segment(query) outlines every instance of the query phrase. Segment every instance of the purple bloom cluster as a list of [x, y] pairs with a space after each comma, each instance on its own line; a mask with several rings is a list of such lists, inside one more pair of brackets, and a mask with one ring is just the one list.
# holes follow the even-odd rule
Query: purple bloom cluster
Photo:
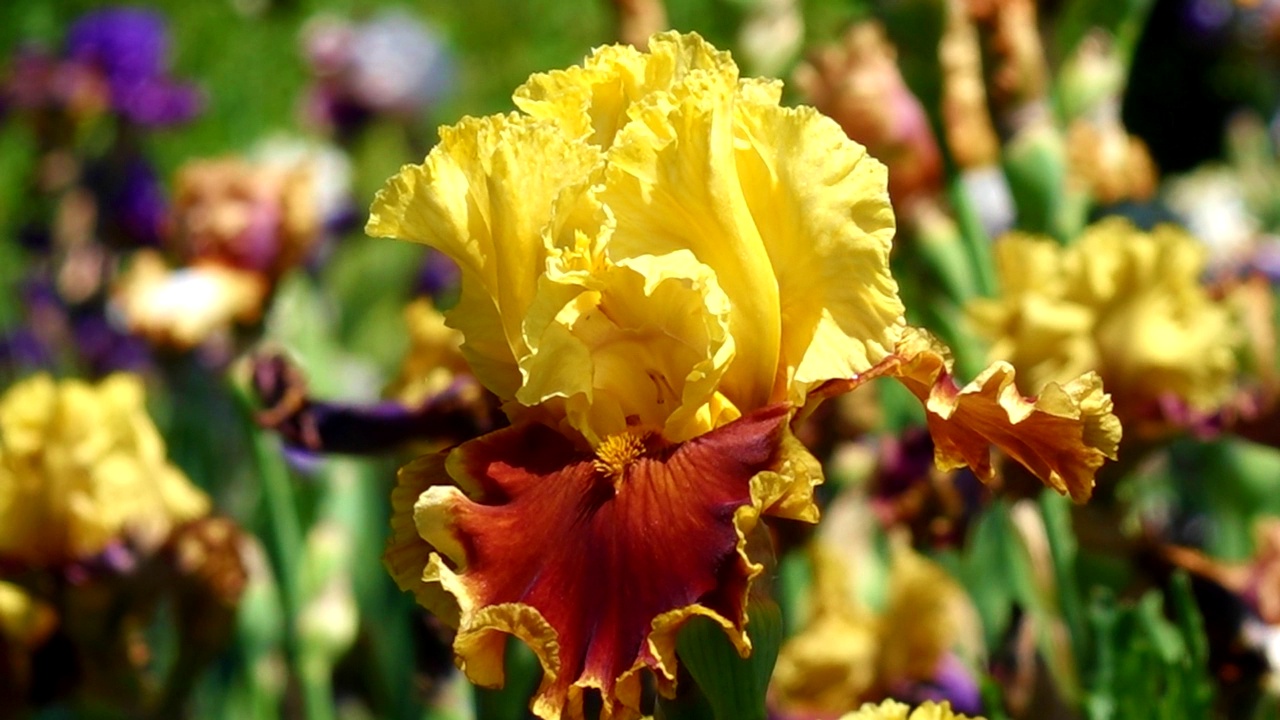
[[5, 106], [26, 109], [55, 108], [81, 113], [110, 110], [135, 123], [146, 126], [166, 126], [190, 120], [201, 110], [202, 96], [194, 85], [177, 81], [169, 76], [168, 62], [169, 40], [163, 18], [153, 11], [138, 8], [118, 7], [91, 12], [79, 19], [68, 32], [62, 57], [55, 57], [38, 48], [28, 47], [20, 49], [12, 60], [9, 77], [5, 78], [3, 92]]
[[98, 200], [99, 228], [103, 240], [114, 247], [159, 246], [169, 206], [164, 187], [154, 167], [143, 157], [136, 155], [127, 155], [120, 158], [111, 158], [89, 165], [85, 172], [85, 183]]
[[122, 7], [106, 9], [86, 15], [70, 28], [66, 42], [66, 55], [70, 61], [94, 67], [104, 75], [110, 91], [112, 108], [125, 117], [142, 125], [166, 125], [190, 120], [199, 111], [201, 104], [199, 92], [191, 85], [174, 81], [167, 74], [169, 43], [163, 18], [153, 11]]

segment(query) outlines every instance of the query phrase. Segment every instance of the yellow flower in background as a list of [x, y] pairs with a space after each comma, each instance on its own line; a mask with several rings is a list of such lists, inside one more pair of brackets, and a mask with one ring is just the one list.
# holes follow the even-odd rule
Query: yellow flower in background
[[58, 626], [58, 615], [51, 606], [34, 598], [17, 585], [0, 581], [0, 711], [7, 717], [14, 713], [21, 702], [27, 697], [32, 671], [32, 655], [35, 650], [45, 643]]
[[940, 703], [926, 702], [913, 710], [907, 705], [892, 700], [888, 700], [877, 705], [868, 703], [857, 711], [844, 715], [840, 720], [984, 720], [980, 718], [971, 718], [953, 712], [948, 703]]
[[171, 270], [157, 252], [145, 250], [137, 253], [113, 290], [112, 302], [130, 331], [139, 334], [158, 344], [184, 349], [198, 345], [219, 333], [228, 333], [233, 323], [252, 323], [260, 317], [269, 288], [265, 280], [254, 272], [214, 263], [204, 263]]
[[502, 401], [511, 426], [403, 467], [393, 498], [393, 534], [385, 559], [399, 585], [459, 630], [454, 646], [460, 667], [479, 685], [500, 685], [506, 634], [531, 646], [545, 672], [531, 709], [542, 718], [581, 717], [584, 691], [600, 690], [605, 718], [639, 717], [642, 671], [652, 672], [661, 693], [673, 693], [676, 674], [674, 636], [688, 618], [703, 614], [721, 625], [744, 656], [752, 647], [746, 628], [746, 591], [763, 566], [747, 549], [764, 516], [816, 521], [811, 488], [821, 481], [821, 466], [788, 431], [795, 410], [879, 376], [898, 377], [925, 404], [942, 465], [968, 464], [990, 479], [989, 445], [996, 442], [1058, 490], [1084, 500], [1103, 457], [1112, 456], [1120, 432], [1096, 377], [1085, 377], [1026, 400], [1012, 389], [1012, 369], [999, 363], [963, 389], [952, 382], [946, 350], [926, 334], [907, 327], [888, 259], [894, 228], [884, 166], [813, 108], [782, 108], [780, 82], [740, 78], [733, 60], [695, 35], [654, 35], [646, 53], [627, 46], [600, 47], [581, 66], [534, 76], [514, 94], [519, 113], [467, 119], [440, 130], [441, 141], [421, 165], [406, 166], [377, 194], [367, 228], [369, 234], [426, 243], [448, 255], [462, 269], [461, 298], [445, 319], [464, 336], [461, 350], [476, 378]]
[[446, 325], [443, 314], [437, 311], [429, 299], [421, 298], [409, 304], [403, 312], [410, 345], [402, 361], [399, 374], [387, 389], [387, 394], [408, 406], [419, 405], [447, 388], [457, 376], [470, 372], [460, 352], [462, 335]]
[[1213, 300], [1201, 284], [1206, 252], [1188, 233], [1169, 225], [1145, 233], [1124, 219], [1112, 218], [1089, 227], [1075, 243], [1064, 247], [1049, 239], [1013, 234], [1000, 239], [994, 250], [1002, 291], [998, 298], [973, 300], [968, 310], [978, 330], [992, 339], [991, 359], [1009, 361], [1020, 372], [1024, 391], [1037, 392], [1051, 382], [1060, 382], [1092, 369], [1101, 374], [1126, 423], [1147, 415], [1163, 397], [1173, 397], [1200, 411], [1217, 408], [1232, 391], [1236, 368], [1235, 351], [1242, 339], [1228, 304]]
[[45, 375], [36, 375], [11, 387], [0, 399], [0, 559], [36, 566], [48, 566], [92, 557], [113, 542], [127, 540], [148, 549], [159, 545], [177, 523], [209, 513], [209, 499], [166, 459], [163, 440], [145, 410], [143, 382], [135, 376], [118, 373], [95, 385], [76, 380], [56, 381]]
[[838, 713], [857, 705], [871, 694], [878, 682], [879, 628], [877, 614], [851, 598], [850, 572], [833, 547], [816, 542], [811, 548], [810, 557], [813, 564], [812, 598], [807, 623], [781, 647], [769, 688], [780, 709], [804, 712]]
[[943, 568], [913, 550], [906, 535], [893, 536], [884, 605], [873, 610], [858, 593], [859, 574], [876, 561], [856, 551], [870, 541], [831, 536], [832, 523], [870, 528], [871, 518], [863, 517], [841, 523], [840, 515], [850, 508], [833, 505], [817, 539], [810, 546], [813, 579], [807, 617], [794, 635], [781, 648], [771, 683], [773, 702], [788, 716], [832, 716], [858, 708], [865, 700], [893, 695], [895, 690], [916, 684], [931, 684], [942, 678], [954, 701], [961, 695], [977, 695], [977, 685], [953, 651], [972, 650], [981, 642], [964, 632], [980, 623], [975, 610], [962, 588]]
[[1086, 193], [1097, 203], [1107, 205], [1128, 201], [1141, 202], [1150, 200], [1156, 193], [1159, 178], [1157, 169], [1146, 145], [1141, 138], [1128, 134], [1118, 118], [1099, 120], [1091, 118], [1078, 118], [1069, 125], [1066, 138], [1068, 170], [1068, 181], [1074, 190]]
[[33, 598], [20, 587], [11, 583], [0, 581], [0, 646], [7, 642], [12, 645], [26, 649], [36, 646], [48, 636], [57, 625], [57, 615], [51, 607]]

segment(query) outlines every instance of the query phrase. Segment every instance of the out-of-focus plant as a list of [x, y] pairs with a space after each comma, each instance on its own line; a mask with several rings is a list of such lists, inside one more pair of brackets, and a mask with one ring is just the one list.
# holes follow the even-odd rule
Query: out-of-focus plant
[[274, 287], [285, 274], [303, 263], [347, 213], [348, 165], [339, 151], [321, 146], [285, 145], [263, 145], [254, 160], [239, 158], [192, 161], [181, 169], [176, 179], [174, 206], [167, 224], [166, 245], [183, 267], [170, 271], [159, 252], [143, 251], [134, 256], [127, 271], [117, 281], [113, 301], [127, 327], [158, 344], [184, 349], [205, 343], [217, 334], [227, 335], [233, 323], [248, 324], [258, 320]]
[[[198, 675], [227, 640], [246, 575], [240, 557], [240, 532], [233, 522], [209, 516], [209, 499], [166, 459], [163, 443], [143, 407], [143, 386], [137, 377], [116, 374], [96, 386], [77, 381], [58, 382], [39, 374], [9, 389], [0, 400], [0, 576], [6, 583], [5, 649], [14, 684], [0, 706], [8, 714], [51, 700], [69, 701], [79, 707], [112, 706], [123, 712], [174, 712], [182, 707]], [[168, 666], [152, 667], [146, 631], [159, 604], [173, 607], [172, 631], [180, 646]]]

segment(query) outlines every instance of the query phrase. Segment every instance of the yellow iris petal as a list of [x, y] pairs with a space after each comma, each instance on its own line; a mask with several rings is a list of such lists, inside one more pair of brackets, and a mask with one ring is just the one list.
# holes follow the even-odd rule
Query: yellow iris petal
[[[448, 253], [462, 268], [462, 298], [448, 318], [465, 335], [464, 354], [482, 382], [501, 398], [574, 416], [570, 423], [592, 438], [633, 421], [684, 438], [737, 415], [737, 410], [785, 400], [802, 405], [809, 389], [831, 378], [849, 378], [885, 357], [901, 330], [903, 310], [886, 260], [894, 227], [882, 166], [815, 110], [780, 108], [780, 82], [740, 78], [732, 58], [695, 35], [655, 35], [646, 54], [624, 45], [597, 49], [581, 66], [534, 76], [514, 94], [523, 114], [467, 120], [442, 131], [442, 141], [421, 166], [407, 167], [377, 196], [368, 228], [370, 233], [426, 242]], [[661, 363], [649, 352], [613, 353], [618, 363], [589, 357], [602, 342], [592, 314], [608, 284], [630, 276], [619, 269], [663, 257], [689, 258], [691, 270], [664, 269], [699, 287], [715, 285], [727, 300], [727, 338], [698, 361], [716, 358], [692, 374], [685, 330]], [[690, 325], [720, 324], [717, 309], [673, 301], [671, 290], [648, 297], [650, 316], [678, 305], [702, 317]], [[655, 363], [675, 394], [652, 384]], [[618, 378], [611, 393], [599, 393], [602, 374]], [[690, 397], [678, 386], [690, 379]], [[595, 396], [614, 398], [597, 406]]]
[[786, 109], [770, 103], [738, 103], [739, 132], [745, 139], [736, 153], [736, 164], [750, 209], [768, 253], [779, 290], [782, 332], [778, 387], [789, 394], [778, 398], [801, 404], [809, 389], [828, 379], [853, 377], [889, 355], [901, 330], [904, 309], [887, 262], [895, 226], [887, 195], [885, 166], [866, 154], [865, 148], [849, 140], [839, 125], [810, 108]]
[[749, 209], [735, 166], [734, 100], [737, 83], [736, 73], [694, 70], [669, 91], [652, 93], [643, 106], [632, 109], [633, 121], [622, 130], [609, 153], [609, 165], [601, 198], [617, 217], [617, 227], [606, 251], [614, 261], [645, 254], [664, 254], [685, 248], [711, 269], [731, 302], [730, 330], [735, 337], [750, 338], [750, 345], [744, 344], [722, 381], [721, 391], [739, 407], [761, 407], [769, 401], [778, 360], [781, 332], [778, 286], [767, 250]]
[[604, 266], [589, 274], [566, 274], [561, 282], [548, 281], [538, 300], [561, 305], [553, 317], [535, 308], [530, 317], [550, 317], [550, 322], [538, 327], [531, 321], [527, 326], [534, 352], [521, 363], [526, 381], [515, 397], [523, 404], [536, 405], [553, 398], [564, 398], [569, 423], [594, 445], [633, 426], [662, 432], [665, 438], [677, 442], [704, 432], [739, 415], [723, 407], [712, 407], [716, 389], [734, 355], [734, 343], [728, 332], [729, 303], [710, 269], [694, 260], [687, 250], [663, 256], [643, 256]]
[[462, 299], [446, 317], [467, 339], [462, 349], [483, 383], [500, 396], [510, 397], [520, 383], [515, 359], [526, 353], [520, 323], [532, 300], [547, 253], [541, 236], [550, 219], [554, 200], [568, 185], [582, 182], [598, 161], [598, 152], [589, 145], [569, 142], [555, 127], [526, 116], [510, 115], [466, 119], [456, 126], [441, 129], [441, 141], [422, 165], [404, 167], [375, 198], [367, 228], [369, 234], [426, 243], [449, 255], [462, 269]]
[[971, 718], [953, 712], [949, 704], [945, 702], [939, 704], [929, 701], [912, 710], [909, 706], [892, 700], [887, 700], [877, 705], [869, 703], [857, 711], [843, 716], [840, 720], [983, 720], [979, 718]]
[[693, 72], [707, 70], [727, 78], [736, 78], [737, 69], [728, 53], [717, 50], [698, 36], [664, 33], [654, 37], [649, 44], [649, 53], [643, 53], [628, 45], [600, 46], [580, 66], [534, 75], [514, 93], [515, 105], [530, 116], [556, 122], [566, 135], [607, 149], [613, 144], [619, 132], [630, 120], [633, 105], [649, 101], [654, 93], [664, 92]]

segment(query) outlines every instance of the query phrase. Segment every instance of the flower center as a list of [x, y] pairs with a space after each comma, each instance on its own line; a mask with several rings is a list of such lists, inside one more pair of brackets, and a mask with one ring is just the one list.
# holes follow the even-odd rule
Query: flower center
[[628, 432], [623, 432], [608, 436], [596, 449], [596, 459], [593, 464], [597, 471], [614, 483], [615, 491], [620, 489], [626, 467], [645, 453], [645, 437]]

